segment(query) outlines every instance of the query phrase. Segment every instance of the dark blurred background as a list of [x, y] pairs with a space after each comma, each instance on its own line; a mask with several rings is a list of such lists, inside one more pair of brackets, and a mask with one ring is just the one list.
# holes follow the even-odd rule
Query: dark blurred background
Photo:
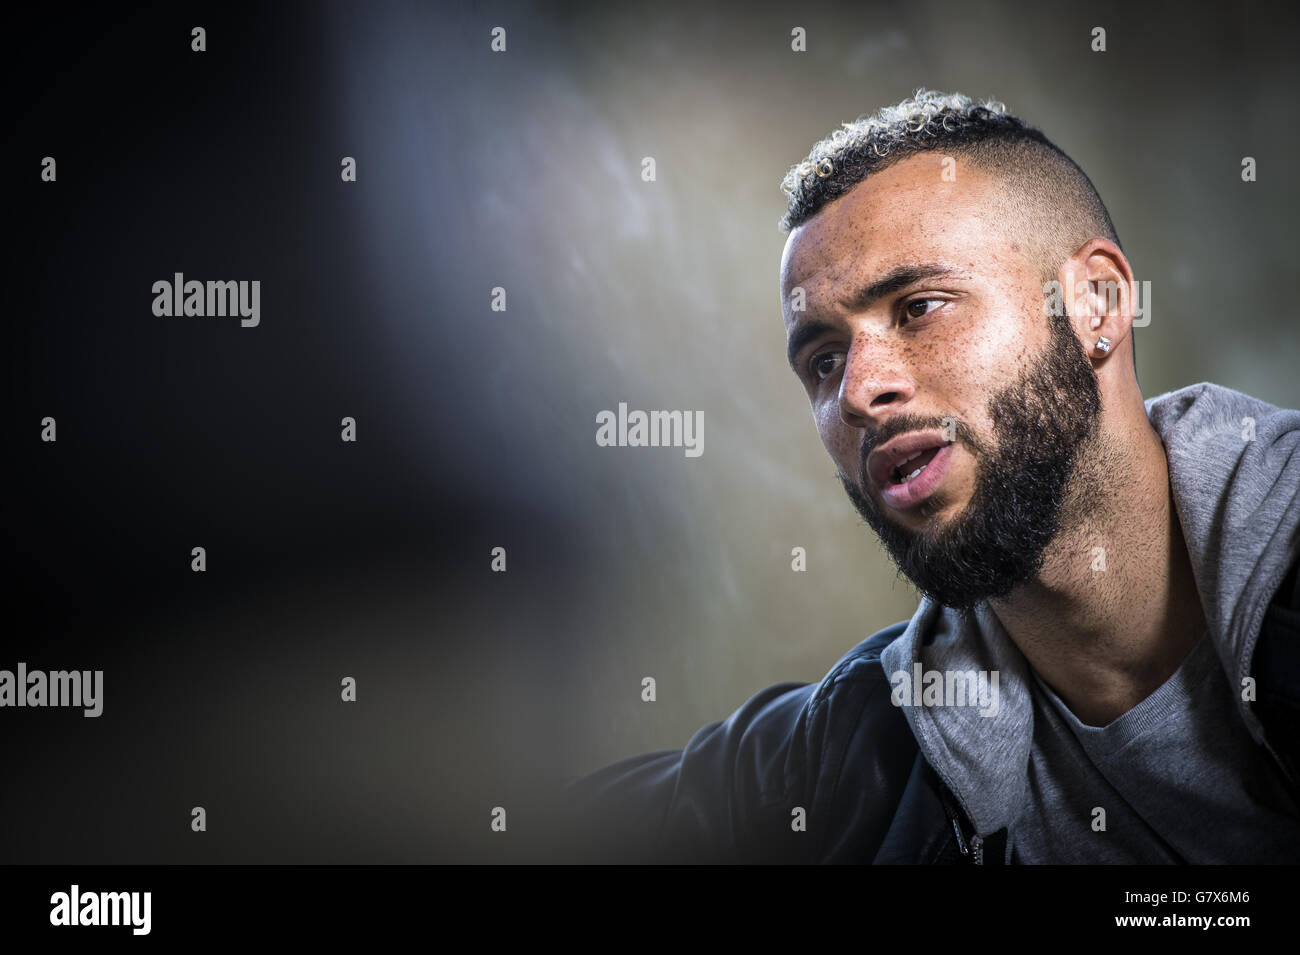
[[[771, 682], [817, 680], [852, 645], [913, 611], [916, 600], [845, 498], [785, 358], [778, 288], [782, 175], [833, 128], [923, 87], [999, 98], [1079, 161], [1101, 191], [1139, 278], [1152, 281], [1152, 323], [1138, 332], [1139, 376], [1147, 396], [1207, 379], [1291, 408], [1300, 404], [1294, 306], [1276, 287], [1294, 278], [1296, 15], [1254, 6], [1200, 12], [1181, 5], [927, 2], [527, 5], [299, 3], [16, 8], [9, 23], [7, 182], [11, 306], [6, 346], [8, 605], [0, 669], [104, 669], [104, 716], [86, 720], [78, 710], [0, 709], [0, 863], [519, 861], [549, 856], [538, 795], [562, 778], [643, 749], [673, 748]], [[153, 316], [151, 284], [178, 271], [195, 280], [261, 280], [261, 322]], [[705, 453], [596, 446], [595, 414], [628, 407], [703, 411]], [[57, 418], [58, 443], [39, 441], [42, 417]], [[340, 181], [341, 157], [357, 158], [358, 182]], [[190, 572], [191, 547], [207, 548], [208, 571]], [[207, 809], [208, 832], [190, 832], [191, 807]], [[1257, 158], [1258, 182], [1241, 182], [1241, 157]], [[340, 441], [341, 417], [357, 419], [358, 442]], [[342, 677], [357, 679], [358, 702], [340, 702]], [[42, 157], [57, 158], [57, 183], [40, 181]], [[807, 573], [791, 572], [792, 547], [807, 548]], [[206, 27], [207, 52], [191, 52], [191, 27]], [[507, 808], [507, 833], [489, 829], [494, 806]], [[507, 573], [490, 571], [494, 546], [507, 548]], [[790, 51], [793, 27], [807, 29], [807, 53]], [[1092, 27], [1106, 28], [1107, 52], [1090, 51]], [[506, 27], [507, 52], [490, 51], [493, 27]], [[642, 677], [657, 679], [657, 702], [641, 701]], [[657, 182], [641, 181], [642, 157], [656, 158]], [[493, 287], [507, 289], [507, 311], [490, 309]]]

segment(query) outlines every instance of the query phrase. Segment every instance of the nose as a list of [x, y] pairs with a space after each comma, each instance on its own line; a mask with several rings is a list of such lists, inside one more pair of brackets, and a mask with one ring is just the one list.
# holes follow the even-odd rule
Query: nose
[[853, 428], [877, 428], [885, 417], [899, 413], [915, 395], [915, 385], [898, 351], [885, 343], [873, 342], [868, 334], [858, 334], [850, 348], [839, 390], [839, 409], [842, 420]]

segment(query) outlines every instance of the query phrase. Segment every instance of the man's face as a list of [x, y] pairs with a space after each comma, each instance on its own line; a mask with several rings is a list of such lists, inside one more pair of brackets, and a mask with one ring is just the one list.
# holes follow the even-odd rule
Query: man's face
[[[1062, 506], [1074, 466], [1096, 435], [1101, 402], [1093, 368], [1066, 319], [1045, 316], [1042, 269], [1019, 239], [992, 180], [969, 165], [959, 164], [956, 181], [944, 182], [941, 155], [921, 153], [872, 176], [790, 234], [782, 266], [782, 294], [792, 365], [807, 391], [819, 433], [856, 508], [881, 538], [903, 574], [942, 604], [960, 608], [1006, 593], [1038, 573], [1046, 547], [1062, 528]], [[795, 287], [803, 288], [805, 310], [795, 310]]]

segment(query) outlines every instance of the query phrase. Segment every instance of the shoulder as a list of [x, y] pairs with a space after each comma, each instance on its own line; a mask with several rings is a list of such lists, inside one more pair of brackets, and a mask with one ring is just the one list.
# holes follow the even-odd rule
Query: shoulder
[[1279, 407], [1249, 395], [1210, 382], [1203, 382], [1147, 399], [1145, 403], [1150, 421], [1170, 452], [1188, 456], [1203, 456], [1207, 454], [1230, 464], [1251, 451], [1283, 450], [1288, 456], [1300, 443], [1300, 411]]
[[[1300, 485], [1300, 411], [1280, 408], [1253, 397], [1211, 383], [1201, 383], [1147, 400], [1148, 417], [1165, 447], [1171, 487], [1192, 555], [1213, 571], [1225, 556], [1217, 551], [1225, 540], [1251, 551], [1252, 559], [1293, 534], [1300, 517], [1294, 510], [1294, 500]], [[1265, 527], [1277, 541], [1272, 542], [1258, 532]]]
[[901, 635], [908, 625], [908, 621], [901, 621], [880, 630], [845, 654], [832, 668], [818, 685], [812, 702], [827, 699], [838, 691], [845, 692], [853, 688], [861, 689], [864, 685], [874, 688], [880, 679], [881, 656], [885, 648]]
[[681, 751], [664, 751], [626, 758], [570, 783], [568, 797], [582, 805], [582, 818], [606, 833], [616, 830], [617, 840], [601, 835], [601, 844], [626, 857], [618, 842], [643, 848], [631, 855], [670, 861], [821, 861], [829, 856], [844, 857], [847, 848], [868, 862], [887, 830], [915, 755], [915, 743], [902, 715], [889, 701], [889, 685], [880, 666], [880, 653], [907, 626], [905, 622], [886, 627], [851, 650], [817, 684], [779, 683], [755, 694], [727, 718], [700, 728]]
[[820, 861], [870, 861], [886, 835], [915, 760], [917, 745], [902, 711], [890, 701], [891, 688], [882, 669], [881, 654], [908, 626], [905, 620], [881, 630], [846, 654], [828, 673], [809, 702], [808, 723], [810, 766], [808, 786], [815, 807], [817, 856]]
[[[834, 798], [850, 757], [859, 759], [888, 740], [890, 730], [907, 724], [901, 713], [890, 702], [890, 686], [882, 670], [881, 652], [906, 629], [906, 620], [880, 630], [845, 654], [817, 684], [777, 684], [758, 693], [722, 723], [700, 729], [687, 748], [710, 741], [720, 730], [735, 739], [734, 782], [749, 789], [753, 805], [778, 804], [788, 807], [794, 799], [821, 805]], [[897, 721], [896, 726], [883, 726], [881, 720]]]

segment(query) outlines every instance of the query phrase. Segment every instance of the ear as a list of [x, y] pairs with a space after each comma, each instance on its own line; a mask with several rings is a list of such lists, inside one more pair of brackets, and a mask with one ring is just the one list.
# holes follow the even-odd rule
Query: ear
[[1105, 238], [1092, 238], [1062, 263], [1059, 277], [1065, 300], [1070, 303], [1070, 315], [1074, 332], [1097, 367], [1104, 364], [1127, 342], [1132, 332], [1135, 293], [1132, 270], [1123, 253], [1115, 243]]

